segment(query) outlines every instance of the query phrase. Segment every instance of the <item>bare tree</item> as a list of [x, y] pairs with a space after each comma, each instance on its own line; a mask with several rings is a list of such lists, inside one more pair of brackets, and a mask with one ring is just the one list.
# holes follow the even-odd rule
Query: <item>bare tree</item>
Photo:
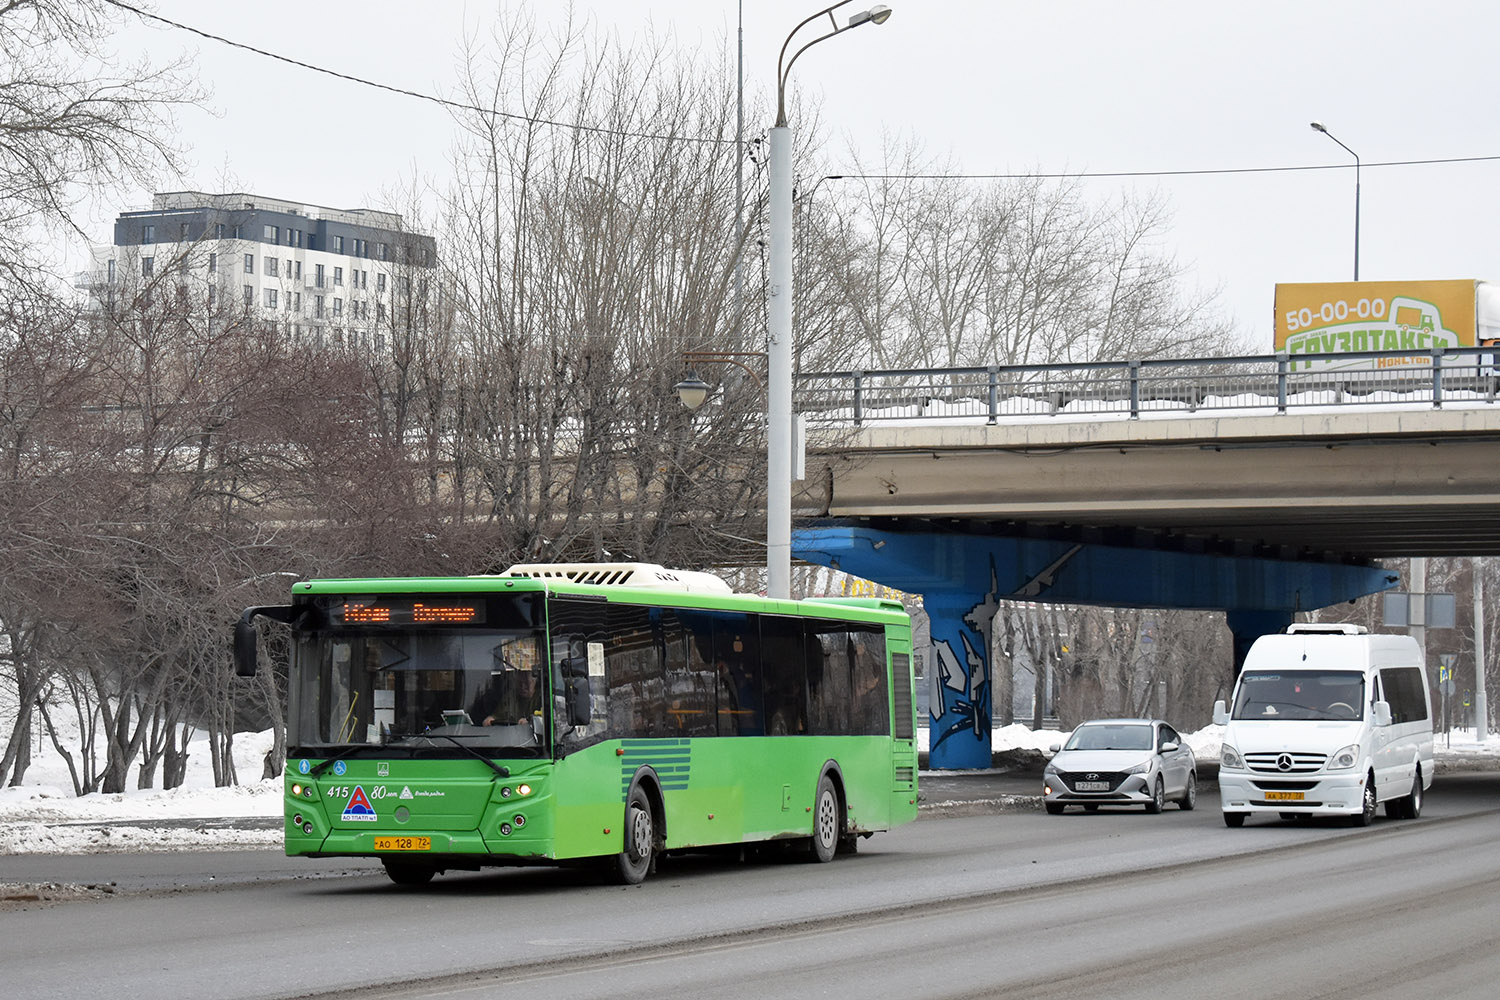
[[119, 67], [107, 46], [122, 12], [102, 0], [6, 0], [0, 4], [0, 63], [5, 66], [6, 84], [0, 88], [0, 206], [0, 288], [37, 287], [36, 231], [39, 226], [81, 233], [73, 218], [76, 206], [87, 190], [116, 189], [132, 184], [148, 186], [160, 170], [175, 171], [180, 162], [172, 125], [173, 108], [201, 100], [202, 94], [192, 78], [185, 58], [157, 68], [143, 61]]

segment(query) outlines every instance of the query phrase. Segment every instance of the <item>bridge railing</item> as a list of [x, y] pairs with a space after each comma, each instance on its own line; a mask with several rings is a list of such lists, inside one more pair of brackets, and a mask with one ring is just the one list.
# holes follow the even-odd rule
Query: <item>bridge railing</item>
[[1500, 347], [1174, 359], [1151, 359], [1031, 366], [1022, 365], [802, 373], [794, 378], [794, 407], [812, 424], [948, 421], [991, 424], [1047, 418], [1134, 418], [1208, 412], [1282, 413], [1308, 408], [1470, 405], [1494, 405], [1500, 382]]

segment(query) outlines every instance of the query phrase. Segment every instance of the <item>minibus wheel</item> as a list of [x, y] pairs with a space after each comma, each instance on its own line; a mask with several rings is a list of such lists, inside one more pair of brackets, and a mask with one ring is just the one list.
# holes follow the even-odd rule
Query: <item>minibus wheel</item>
[[1350, 825], [1357, 827], [1367, 827], [1373, 822], [1377, 808], [1377, 796], [1372, 772], [1367, 777], [1363, 793], [1361, 811], [1353, 815], [1350, 819]]

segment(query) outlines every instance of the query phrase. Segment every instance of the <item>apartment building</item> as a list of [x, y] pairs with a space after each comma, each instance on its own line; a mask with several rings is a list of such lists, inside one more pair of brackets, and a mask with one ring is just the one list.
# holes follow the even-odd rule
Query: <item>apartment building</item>
[[390, 324], [436, 296], [437, 250], [433, 237], [408, 230], [399, 214], [369, 209], [335, 209], [239, 193], [168, 192], [154, 195], [151, 208], [124, 212], [116, 219], [112, 244], [93, 248], [93, 269], [76, 282], [104, 309], [113, 310], [146, 294], [154, 297], [167, 287], [181, 306], [219, 315], [248, 315], [283, 326], [294, 340], [321, 344], [344, 343], [373, 350], [384, 349]]

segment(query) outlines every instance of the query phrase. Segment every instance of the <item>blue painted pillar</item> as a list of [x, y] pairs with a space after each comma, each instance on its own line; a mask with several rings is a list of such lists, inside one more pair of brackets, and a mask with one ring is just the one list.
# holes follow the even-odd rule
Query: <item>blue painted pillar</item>
[[929, 707], [929, 767], [947, 769], [971, 769], [991, 767], [992, 689], [990, 660], [992, 624], [997, 607], [993, 595], [976, 602], [975, 594], [952, 590], [933, 590], [923, 593], [924, 608], [928, 612], [934, 662], [928, 669], [932, 696]]

